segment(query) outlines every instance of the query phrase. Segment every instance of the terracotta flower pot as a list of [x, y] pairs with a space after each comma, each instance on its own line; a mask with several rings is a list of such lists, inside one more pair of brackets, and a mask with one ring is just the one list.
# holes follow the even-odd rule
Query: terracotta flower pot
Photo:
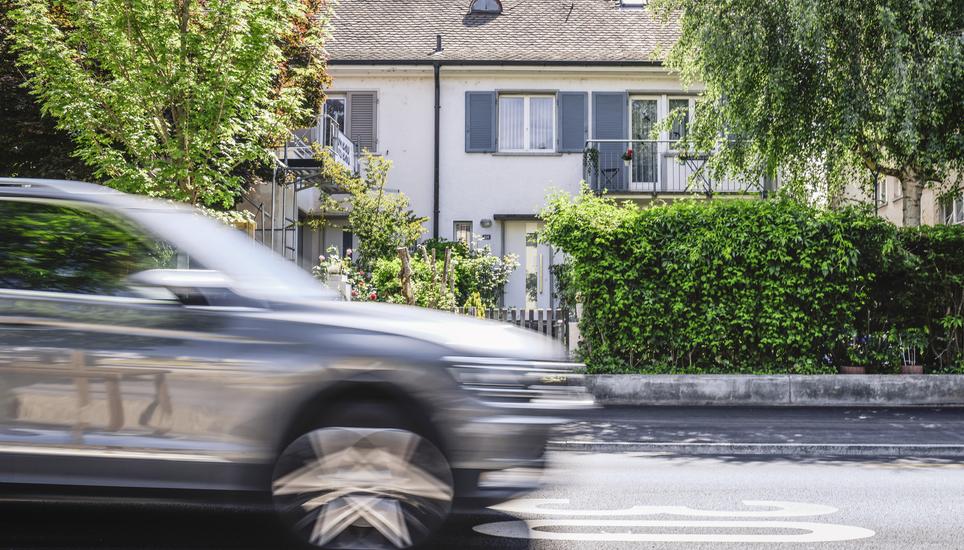
[[838, 369], [839, 374], [866, 374], [866, 366], [839, 366]]
[[922, 365], [902, 365], [901, 370], [902, 374], [908, 374], [917, 375], [924, 374], [923, 367]]

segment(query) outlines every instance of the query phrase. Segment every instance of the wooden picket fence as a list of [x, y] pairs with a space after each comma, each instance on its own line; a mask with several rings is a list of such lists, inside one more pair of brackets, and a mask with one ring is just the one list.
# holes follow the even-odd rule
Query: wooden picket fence
[[560, 341], [568, 347], [570, 313], [568, 309], [547, 309], [485, 308], [479, 316], [476, 307], [462, 307], [455, 309], [455, 313], [475, 317], [481, 317], [502, 322], [513, 324], [519, 327], [535, 331]]

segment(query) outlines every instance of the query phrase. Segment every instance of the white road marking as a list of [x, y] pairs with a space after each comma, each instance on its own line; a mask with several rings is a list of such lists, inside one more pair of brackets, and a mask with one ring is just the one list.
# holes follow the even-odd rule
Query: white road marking
[[[627, 542], [737, 542], [741, 543], [824, 542], [844, 541], [872, 537], [876, 532], [861, 527], [824, 523], [759, 520], [650, 520], [628, 519], [582, 519], [550, 518], [495, 522], [474, 526], [474, 531], [486, 535], [509, 538], [568, 541]], [[491, 508], [503, 512], [523, 515], [594, 517], [668, 515], [694, 517], [726, 518], [778, 518], [815, 516], [836, 513], [838, 509], [831, 506], [799, 502], [742, 500], [744, 506], [770, 508], [754, 510], [707, 510], [691, 508], [687, 506], [633, 506], [624, 509], [606, 510], [549, 508], [545, 506], [564, 506], [569, 504], [569, 499], [518, 499]], [[796, 530], [800, 533], [686, 533], [646, 532], [667, 529], [725, 529]], [[553, 528], [584, 528], [582, 532], [547, 530]]]
[[839, 509], [829, 506], [797, 502], [779, 501], [766, 501], [746, 500], [741, 502], [746, 506], [776, 508], [771, 510], [706, 510], [696, 509], [685, 506], [633, 506], [627, 509], [605, 510], [589, 510], [548, 508], [544, 506], [560, 506], [569, 504], [569, 499], [519, 499], [491, 507], [492, 509], [512, 514], [549, 515], [558, 515], [582, 517], [627, 516], [644, 516], [661, 514], [692, 517], [732, 517], [755, 518], [784, 517], [798, 517], [824, 515], [835, 513]]
[[[661, 521], [627, 520], [551, 519], [547, 520], [524, 520], [489, 523], [474, 527], [475, 532], [498, 537], [540, 540], [618, 542], [718, 542], [741, 543], [823, 542], [845, 541], [872, 537], [876, 532], [853, 526], [803, 522], [765, 521]], [[628, 530], [646, 528], [722, 528], [791, 529], [806, 531], [800, 534], [738, 534], [716, 533], [703, 534], [687, 533], [657, 533], [633, 532]], [[549, 527], [583, 527], [593, 529], [619, 528], [627, 531], [621, 532], [556, 532], [541, 530]]]

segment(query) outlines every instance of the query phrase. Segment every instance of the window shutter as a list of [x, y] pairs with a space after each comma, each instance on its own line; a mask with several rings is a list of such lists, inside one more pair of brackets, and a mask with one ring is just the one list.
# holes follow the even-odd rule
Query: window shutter
[[588, 94], [584, 92], [559, 92], [557, 96], [557, 105], [558, 127], [557, 136], [558, 140], [557, 151], [562, 152], [580, 152], [585, 148], [585, 143], [588, 138]]
[[[628, 94], [623, 92], [593, 92], [593, 138], [598, 139], [606, 139], [629, 140]], [[602, 143], [598, 145], [599, 155], [599, 169], [602, 174], [604, 170], [616, 170], [616, 176], [611, 180], [623, 188], [628, 187], [628, 172], [625, 168], [621, 157], [630, 144], [624, 143]]]
[[496, 152], [496, 92], [466, 92], [465, 109], [466, 116], [465, 127], [465, 152]]
[[377, 150], [376, 127], [376, 115], [377, 97], [375, 92], [348, 92], [348, 135], [358, 148], [366, 148], [373, 152]]

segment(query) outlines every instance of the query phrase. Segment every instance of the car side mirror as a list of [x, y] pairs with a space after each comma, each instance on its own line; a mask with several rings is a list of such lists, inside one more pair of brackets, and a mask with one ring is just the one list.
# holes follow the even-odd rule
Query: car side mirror
[[218, 271], [190, 269], [153, 269], [131, 274], [126, 280], [133, 286], [167, 290], [177, 298], [183, 305], [226, 305], [240, 298], [231, 290], [232, 282], [228, 277]]

